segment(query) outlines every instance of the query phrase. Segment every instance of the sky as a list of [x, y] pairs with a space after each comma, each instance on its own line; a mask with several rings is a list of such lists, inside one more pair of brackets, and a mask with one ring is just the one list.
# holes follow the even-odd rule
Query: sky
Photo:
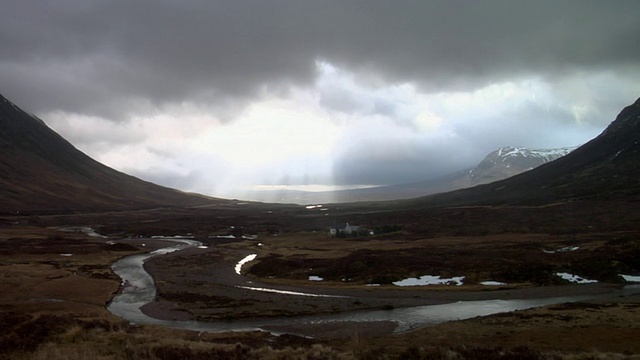
[[39, 118], [82, 151], [113, 168], [165, 186], [217, 196], [251, 199], [251, 190], [297, 189], [316, 190], [341, 189], [414, 182], [434, 178], [477, 164], [490, 152], [502, 146], [548, 148], [581, 145], [599, 134], [623, 108], [640, 97], [640, 2], [636, 0], [596, 1], [583, 0], [501, 1], [282, 0], [216, 1], [0, 0], [0, 93]]

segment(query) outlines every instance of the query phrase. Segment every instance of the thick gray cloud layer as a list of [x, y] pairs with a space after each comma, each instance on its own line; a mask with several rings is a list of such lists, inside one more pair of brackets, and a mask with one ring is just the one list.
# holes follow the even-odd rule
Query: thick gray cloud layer
[[[599, 1], [385, 1], [381, 0], [273, 1], [103, 1], [79, 0], [39, 1], [2, 0], [0, 15], [0, 92], [36, 114], [61, 112], [101, 118], [126, 123], [137, 117], [155, 115], [184, 102], [212, 113], [230, 123], [244, 106], [267, 93], [285, 95], [293, 89], [317, 86], [318, 62], [325, 62], [352, 74], [364, 88], [376, 89], [395, 84], [412, 83], [424, 94], [476, 90], [492, 84], [533, 77], [552, 84], [561, 83], [553, 92], [574, 102], [575, 89], [586, 85], [577, 80], [595, 73], [607, 74], [616, 79], [637, 80], [640, 67], [640, 4], [637, 0]], [[319, 104], [336, 113], [373, 113], [403, 119], [394, 102], [378, 96], [373, 103], [338, 87], [324, 86]], [[602, 91], [583, 97], [597, 105], [581, 119], [597, 128], [603, 128], [617, 109], [633, 100], [628, 87], [621, 90], [617, 84], [601, 83]], [[567, 108], [549, 108], [532, 101], [511, 115], [529, 117], [531, 123], [554, 116], [550, 129], [564, 130], [563, 122], [576, 122]], [[358, 170], [337, 160], [336, 176], [341, 184], [372, 179], [380, 163]], [[482, 126], [460, 128], [458, 133], [481, 142], [487, 138], [487, 127], [501, 119], [485, 118]], [[439, 160], [424, 165], [438, 175], [470, 159], [466, 157], [438, 169]], [[441, 160], [442, 144], [420, 144], [414, 148], [430, 152], [430, 157]], [[527, 138], [515, 128], [513, 145], [520, 145]], [[352, 148], [363, 158], [366, 142]], [[406, 168], [415, 170], [417, 158], [408, 159]], [[493, 143], [474, 147], [479, 151], [491, 150]], [[398, 181], [384, 176], [378, 182]], [[345, 159], [355, 155], [345, 151]], [[412, 178], [426, 175], [424, 170]]]
[[1, 62], [3, 91], [13, 93], [35, 111], [63, 108], [68, 111], [127, 112], [135, 109], [113, 109], [120, 100], [134, 99], [155, 104], [197, 98], [201, 99], [250, 97], [263, 86], [274, 86], [311, 81], [316, 59], [323, 59], [355, 71], [392, 82], [413, 81], [434, 89], [471, 87], [526, 72], [555, 77], [576, 68], [603, 68], [636, 65], [640, 56], [638, 12], [640, 5], [637, 1], [554, 1], [532, 2], [496, 1], [471, 2], [417, 1], [191, 1], [187, 3], [171, 1], [4, 1], [0, 22]]

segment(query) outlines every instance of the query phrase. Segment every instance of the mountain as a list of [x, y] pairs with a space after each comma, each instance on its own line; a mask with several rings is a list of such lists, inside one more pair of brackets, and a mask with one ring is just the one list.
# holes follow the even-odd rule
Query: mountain
[[473, 169], [467, 175], [468, 187], [492, 182], [504, 179], [533, 169], [541, 165], [559, 158], [566, 155], [577, 147], [568, 147], [553, 149], [530, 149], [522, 147], [503, 147], [490, 153]]
[[[435, 180], [419, 183], [335, 192], [328, 199], [320, 201], [311, 198], [308, 202], [400, 199], [437, 192], [451, 191], [403, 201], [404, 206], [419, 206], [534, 205], [590, 199], [621, 199], [625, 201], [637, 201], [640, 193], [640, 99], [623, 110], [603, 133], [586, 144], [565, 155], [531, 170], [509, 178], [481, 185], [474, 184], [510, 175], [509, 171], [527, 169], [534, 166], [533, 160], [545, 162], [569, 150], [527, 150], [520, 148], [502, 148], [488, 155], [476, 168], [463, 171]], [[162, 187], [122, 173], [101, 164], [79, 151], [37, 118], [28, 114], [0, 94], [0, 212], [60, 212], [140, 209], [163, 206], [195, 206], [221, 203], [225, 201]], [[470, 188], [454, 191], [449, 190], [462, 187]]]
[[537, 205], [563, 202], [612, 200], [630, 202], [637, 202], [640, 198], [640, 122], [640, 98], [632, 104], [623, 109], [616, 118], [600, 135], [566, 155], [540, 166], [533, 170], [499, 181], [466, 189], [414, 199], [411, 203], [422, 206], [427, 205], [438, 206], [444, 204], [448, 206], [495, 205]]
[[210, 204], [220, 200], [193, 194], [189, 194], [150, 183], [114, 170], [92, 159], [77, 149], [55, 132], [45, 125], [43, 121], [25, 112], [0, 94], [0, 212], [10, 213], [23, 212], [50, 212], [139, 209], [162, 206], [186, 206]]
[[576, 147], [568, 147], [552, 149], [530, 149], [522, 147], [506, 146], [491, 152], [476, 167], [459, 171], [437, 178], [420, 182], [356, 189], [334, 191], [312, 192], [284, 190], [276, 191], [254, 192], [252, 195], [262, 201], [290, 202], [306, 204], [336, 202], [379, 201], [412, 198], [427, 195], [467, 188], [500, 180], [531, 170], [541, 165], [554, 160], [571, 152]]

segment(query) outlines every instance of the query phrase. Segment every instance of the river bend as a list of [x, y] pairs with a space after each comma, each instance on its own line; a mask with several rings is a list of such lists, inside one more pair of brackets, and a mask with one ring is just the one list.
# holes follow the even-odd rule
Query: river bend
[[135, 324], [154, 324], [173, 328], [209, 332], [264, 330], [302, 324], [319, 324], [333, 322], [370, 322], [389, 321], [397, 324], [395, 332], [403, 332], [448, 321], [464, 319], [560, 303], [582, 301], [599, 297], [636, 294], [640, 291], [639, 285], [627, 286], [621, 290], [613, 290], [608, 294], [555, 297], [534, 299], [462, 301], [438, 305], [419, 306], [389, 310], [368, 310], [335, 314], [264, 319], [250, 319], [210, 322], [171, 320], [164, 320], [151, 317], [143, 313], [140, 308], [144, 305], [155, 300], [156, 290], [153, 278], [144, 270], [144, 262], [153, 257], [201, 245], [198, 241], [184, 239], [164, 238], [177, 244], [156, 250], [149, 253], [132, 255], [119, 260], [112, 265], [112, 269], [122, 280], [121, 292], [116, 295], [108, 306], [109, 311]]

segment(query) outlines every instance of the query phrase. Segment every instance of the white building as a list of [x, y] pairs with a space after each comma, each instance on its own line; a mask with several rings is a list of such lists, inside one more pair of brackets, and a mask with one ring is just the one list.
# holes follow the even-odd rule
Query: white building
[[355, 225], [351, 225], [348, 223], [344, 224], [339, 224], [335, 225], [335, 223], [332, 227], [331, 226], [329, 231], [330, 235], [335, 236], [341, 232], [347, 235], [349, 235], [355, 232], [359, 232], [360, 226]]

